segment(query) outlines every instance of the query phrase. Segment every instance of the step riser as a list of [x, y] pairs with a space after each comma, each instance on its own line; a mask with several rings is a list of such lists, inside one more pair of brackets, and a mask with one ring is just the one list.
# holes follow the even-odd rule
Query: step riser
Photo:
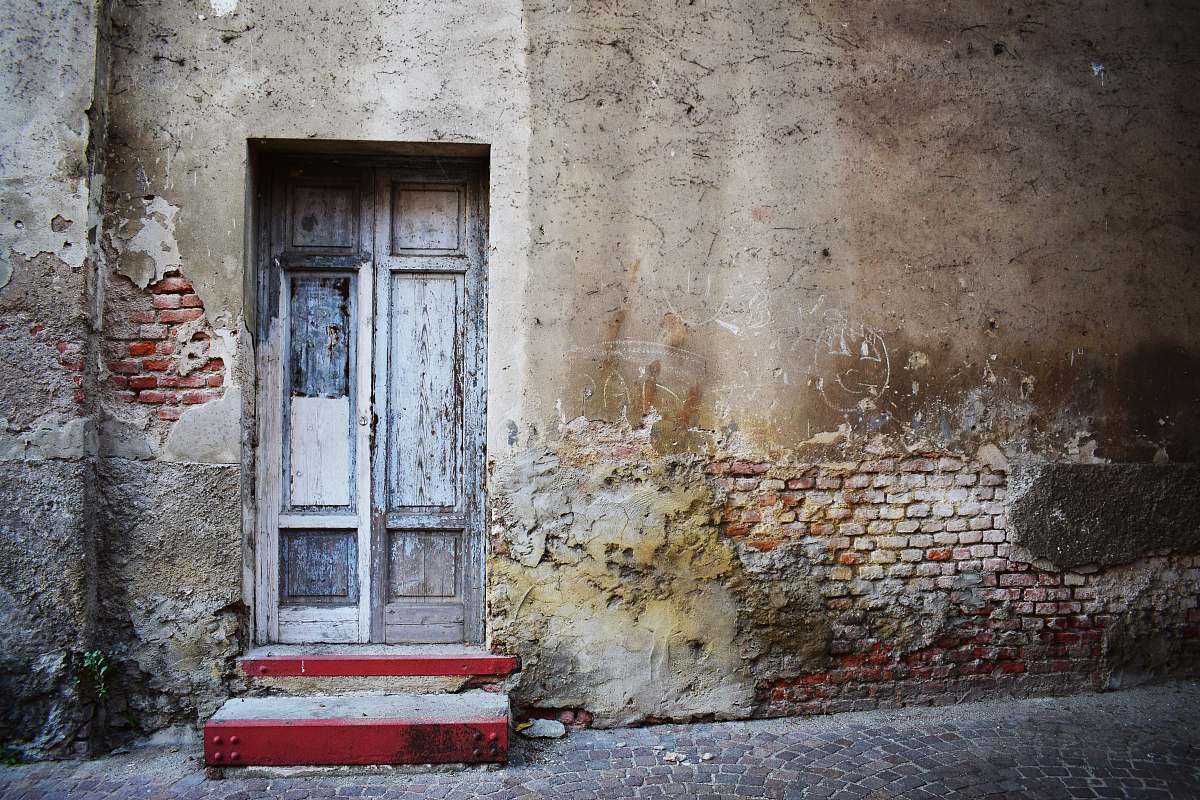
[[[361, 677], [282, 677], [252, 678], [249, 682], [251, 695], [277, 695], [300, 696], [329, 695], [353, 695], [384, 696], [394, 694], [422, 694], [455, 693], [465, 689], [467, 684], [477, 680], [470, 677], [422, 677], [365, 676]], [[489, 682], [493, 679], [483, 679]]]
[[317, 720], [237, 720], [210, 722], [205, 726], [205, 762], [211, 766], [320, 766], [446, 763], [503, 763], [507, 759], [508, 719], [485, 719], [449, 722], [425, 721], [396, 722], [376, 720], [321, 719]]
[[358, 677], [373, 676], [410, 677], [441, 677], [504, 676], [515, 670], [517, 665], [516, 658], [500, 656], [489, 657], [481, 656], [388, 656], [315, 655], [311, 656], [275, 656], [245, 657], [240, 660], [243, 671], [249, 676], [256, 678], [305, 677]]

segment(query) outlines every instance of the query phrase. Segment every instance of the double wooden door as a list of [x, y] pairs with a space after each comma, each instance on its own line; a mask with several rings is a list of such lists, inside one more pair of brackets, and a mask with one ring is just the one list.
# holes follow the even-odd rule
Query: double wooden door
[[474, 642], [482, 640], [482, 506], [485, 345], [486, 172], [473, 162], [413, 159], [398, 163], [278, 161], [260, 188], [256, 534], [256, 633], [259, 642]]

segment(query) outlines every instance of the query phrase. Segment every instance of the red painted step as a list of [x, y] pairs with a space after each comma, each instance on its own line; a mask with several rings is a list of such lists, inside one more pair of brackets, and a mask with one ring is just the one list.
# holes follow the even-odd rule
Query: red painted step
[[205, 726], [204, 741], [205, 764], [215, 767], [458, 763], [503, 763], [507, 759], [509, 711], [507, 694], [475, 691], [448, 695], [395, 695], [380, 697], [282, 697], [240, 698], [227, 701]]
[[301, 676], [311, 677], [420, 676], [499, 676], [509, 674], [517, 668], [516, 657], [466, 652], [441, 654], [368, 654], [252, 655], [240, 659], [241, 667], [247, 675], [259, 677], [278, 677]]

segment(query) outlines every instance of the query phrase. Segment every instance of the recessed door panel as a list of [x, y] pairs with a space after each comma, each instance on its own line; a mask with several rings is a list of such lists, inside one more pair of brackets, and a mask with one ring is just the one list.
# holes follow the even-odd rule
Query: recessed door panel
[[357, 531], [331, 530], [285, 530], [280, 533], [281, 551], [280, 557], [281, 575], [280, 602], [285, 605], [309, 604], [314, 605], [353, 605], [358, 602], [357, 559]]
[[387, 494], [389, 511], [417, 508], [452, 509], [458, 507], [459, 474], [462, 428], [460, 342], [461, 275], [413, 274], [400, 272], [391, 274], [391, 328], [388, 358], [388, 423]]
[[352, 507], [354, 436], [353, 424], [354, 332], [352, 309], [354, 277], [346, 275], [299, 274], [287, 276], [289, 333], [288, 340], [287, 455], [288, 501], [289, 507]]
[[413, 255], [417, 254], [440, 255], [461, 254], [463, 242], [463, 187], [440, 184], [431, 185], [399, 183], [393, 185], [393, 213], [391, 219], [392, 234], [391, 251], [393, 255]]
[[461, 531], [422, 531], [403, 530], [391, 532], [388, 553], [388, 601], [419, 598], [443, 600], [458, 597], [459, 593]]

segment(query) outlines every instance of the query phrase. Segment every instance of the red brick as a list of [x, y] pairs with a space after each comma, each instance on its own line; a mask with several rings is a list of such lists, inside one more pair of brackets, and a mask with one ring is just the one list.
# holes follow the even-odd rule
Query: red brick
[[128, 377], [121, 375], [111, 375], [108, 380], [109, 385], [116, 388], [126, 388], [128, 385]]
[[211, 359], [198, 369], [201, 371], [210, 372], [221, 371], [224, 369], [224, 363], [222, 359], [217, 358], [215, 359]]
[[949, 561], [951, 558], [951, 550], [948, 548], [934, 548], [926, 551], [926, 559], [933, 561]]
[[214, 399], [215, 394], [207, 392], [193, 392], [184, 392], [181, 398], [181, 402], [185, 404], [202, 404]]
[[810, 477], [805, 477], [801, 478], [797, 478], [789, 479], [786, 484], [787, 488], [795, 490], [810, 489], [815, 486], [815, 479]]
[[183, 412], [183, 408], [168, 406], [164, 406], [156, 410], [155, 414], [161, 419], [172, 421], [179, 419]]
[[750, 476], [765, 474], [770, 468], [770, 464], [741, 461], [735, 461], [731, 468], [732, 474]]
[[165, 371], [170, 368], [171, 363], [169, 359], [161, 358], [145, 358], [142, 363], [143, 369], [149, 371]]
[[129, 360], [123, 360], [108, 363], [108, 368], [112, 373], [135, 374], [139, 372], [141, 368], [139, 361]]
[[156, 346], [154, 342], [148, 342], [142, 341], [140, 342], [134, 342], [129, 344], [128, 349], [129, 355], [137, 357], [151, 355], [155, 353]]
[[193, 321], [203, 316], [203, 311], [199, 309], [181, 309], [177, 310], [163, 310], [158, 313], [158, 320], [163, 323], [179, 323]]
[[746, 542], [748, 546], [761, 552], [768, 552], [779, 546], [783, 541], [773, 537], [771, 538], [757, 538], [751, 539]]
[[137, 401], [141, 403], [152, 404], [162, 403], [167, 399], [167, 395], [159, 391], [145, 390], [138, 393], [137, 397]]
[[208, 377], [207, 382], [207, 386], [211, 388], [222, 387], [224, 380], [224, 376], [221, 374], [215, 374]]
[[205, 387], [207, 383], [205, 376], [193, 374], [186, 376], [162, 376], [159, 381], [161, 386], [175, 388], [188, 388], [192, 389]]
[[150, 291], [157, 294], [168, 293], [179, 293], [190, 292], [193, 288], [189, 281], [181, 277], [164, 277], [164, 278], [148, 287]]
[[158, 382], [156, 376], [140, 375], [129, 379], [129, 387], [136, 390], [151, 389], [157, 388]]
[[117, 399], [122, 402], [132, 403], [136, 401], [138, 396], [133, 392], [119, 392], [117, 395]]
[[176, 347], [173, 341], [160, 341], [157, 345], [157, 353], [164, 355], [169, 355], [174, 354]]
[[203, 308], [203, 303], [197, 294], [186, 294], [180, 296], [181, 306], [185, 308]]

